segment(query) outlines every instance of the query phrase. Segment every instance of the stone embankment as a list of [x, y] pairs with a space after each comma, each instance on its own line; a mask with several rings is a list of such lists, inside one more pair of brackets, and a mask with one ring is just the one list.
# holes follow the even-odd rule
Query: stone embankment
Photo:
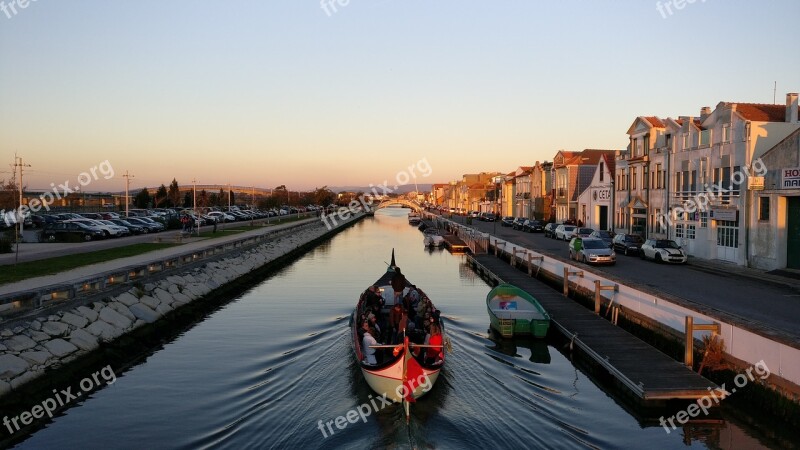
[[27, 383], [63, 365], [73, 361], [128, 333], [160, 320], [170, 313], [203, 297], [210, 292], [320, 239], [336, 232], [351, 221], [329, 231], [321, 223], [300, 227], [291, 233], [267, 242], [233, 256], [210, 262], [186, 272], [142, 285], [132, 287], [124, 293], [70, 309], [44, 315], [17, 325], [12, 329], [0, 329], [0, 397], [20, 388]]

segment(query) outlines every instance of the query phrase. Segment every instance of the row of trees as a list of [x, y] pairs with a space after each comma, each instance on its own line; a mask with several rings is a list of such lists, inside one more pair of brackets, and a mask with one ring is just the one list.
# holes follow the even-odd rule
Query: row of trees
[[[284, 184], [273, 189], [272, 194], [267, 196], [260, 195], [255, 202], [257, 207], [263, 209], [269, 209], [286, 205], [293, 205], [304, 206], [312, 204], [321, 205], [326, 205], [336, 202], [337, 195], [325, 186], [309, 192], [290, 192]], [[182, 197], [177, 180], [173, 179], [168, 188], [163, 183], [152, 196], [146, 188], [141, 190], [133, 199], [133, 204], [138, 208], [148, 208], [193, 207], [193, 192], [186, 192]], [[197, 207], [223, 207], [229, 204], [235, 205], [236, 196], [233, 191], [226, 192], [223, 188], [218, 192], [208, 192], [203, 189], [197, 192]]]

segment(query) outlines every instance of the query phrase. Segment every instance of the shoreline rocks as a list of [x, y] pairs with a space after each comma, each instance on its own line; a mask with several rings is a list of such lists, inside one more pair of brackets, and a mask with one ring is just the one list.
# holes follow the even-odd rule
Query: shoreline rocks
[[171, 275], [161, 280], [132, 288], [121, 294], [54, 314], [47, 313], [11, 330], [6, 328], [0, 330], [0, 398], [44, 374], [50, 369], [98, 349], [102, 343], [110, 342], [129, 332], [162, 319], [171, 312], [203, 297], [213, 290], [294, 251], [299, 247], [323, 236], [338, 231], [338, 227], [328, 231], [321, 222], [315, 226], [301, 225], [289, 233], [232, 256], [208, 263], [179, 275]]

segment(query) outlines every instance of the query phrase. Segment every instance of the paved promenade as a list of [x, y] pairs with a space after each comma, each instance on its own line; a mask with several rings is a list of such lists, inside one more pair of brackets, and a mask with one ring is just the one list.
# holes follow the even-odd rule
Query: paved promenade
[[[36, 289], [42, 286], [65, 283], [90, 277], [103, 272], [111, 271], [133, 265], [141, 265], [175, 256], [216, 246], [248, 237], [278, 231], [296, 226], [319, 221], [317, 217], [276, 225], [271, 225], [261, 228], [217, 238], [184, 238], [181, 245], [124, 258], [120, 258], [96, 264], [81, 267], [56, 274], [22, 280], [18, 282], [0, 285], [0, 295]], [[146, 242], [153, 242], [155, 238], [161, 237], [165, 242], [170, 242], [172, 232], [149, 235]], [[85, 243], [75, 244], [27, 244], [47, 249], [53, 246], [70, 246], [81, 248]], [[13, 255], [3, 255], [0, 264], [13, 263]], [[40, 251], [35, 254], [42, 258], [58, 256]], [[8, 270], [7, 266], [1, 270]], [[116, 239], [114, 242], [123, 242]], [[233, 228], [232, 224], [228, 227]]]

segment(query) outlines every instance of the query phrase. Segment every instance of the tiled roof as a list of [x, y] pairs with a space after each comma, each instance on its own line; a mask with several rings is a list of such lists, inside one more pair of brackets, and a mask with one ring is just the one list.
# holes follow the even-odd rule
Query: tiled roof
[[655, 127], [664, 128], [665, 126], [662, 120], [655, 116], [646, 116], [648, 117], [644, 117], [651, 125]]
[[729, 106], [735, 106], [737, 112], [747, 120], [763, 122], [785, 122], [786, 105], [774, 104], [738, 103], [730, 103], [726, 102], [725, 104]]
[[613, 177], [615, 173], [615, 156], [613, 155], [603, 154], [602, 157], [605, 162], [608, 171], [612, 176]]

